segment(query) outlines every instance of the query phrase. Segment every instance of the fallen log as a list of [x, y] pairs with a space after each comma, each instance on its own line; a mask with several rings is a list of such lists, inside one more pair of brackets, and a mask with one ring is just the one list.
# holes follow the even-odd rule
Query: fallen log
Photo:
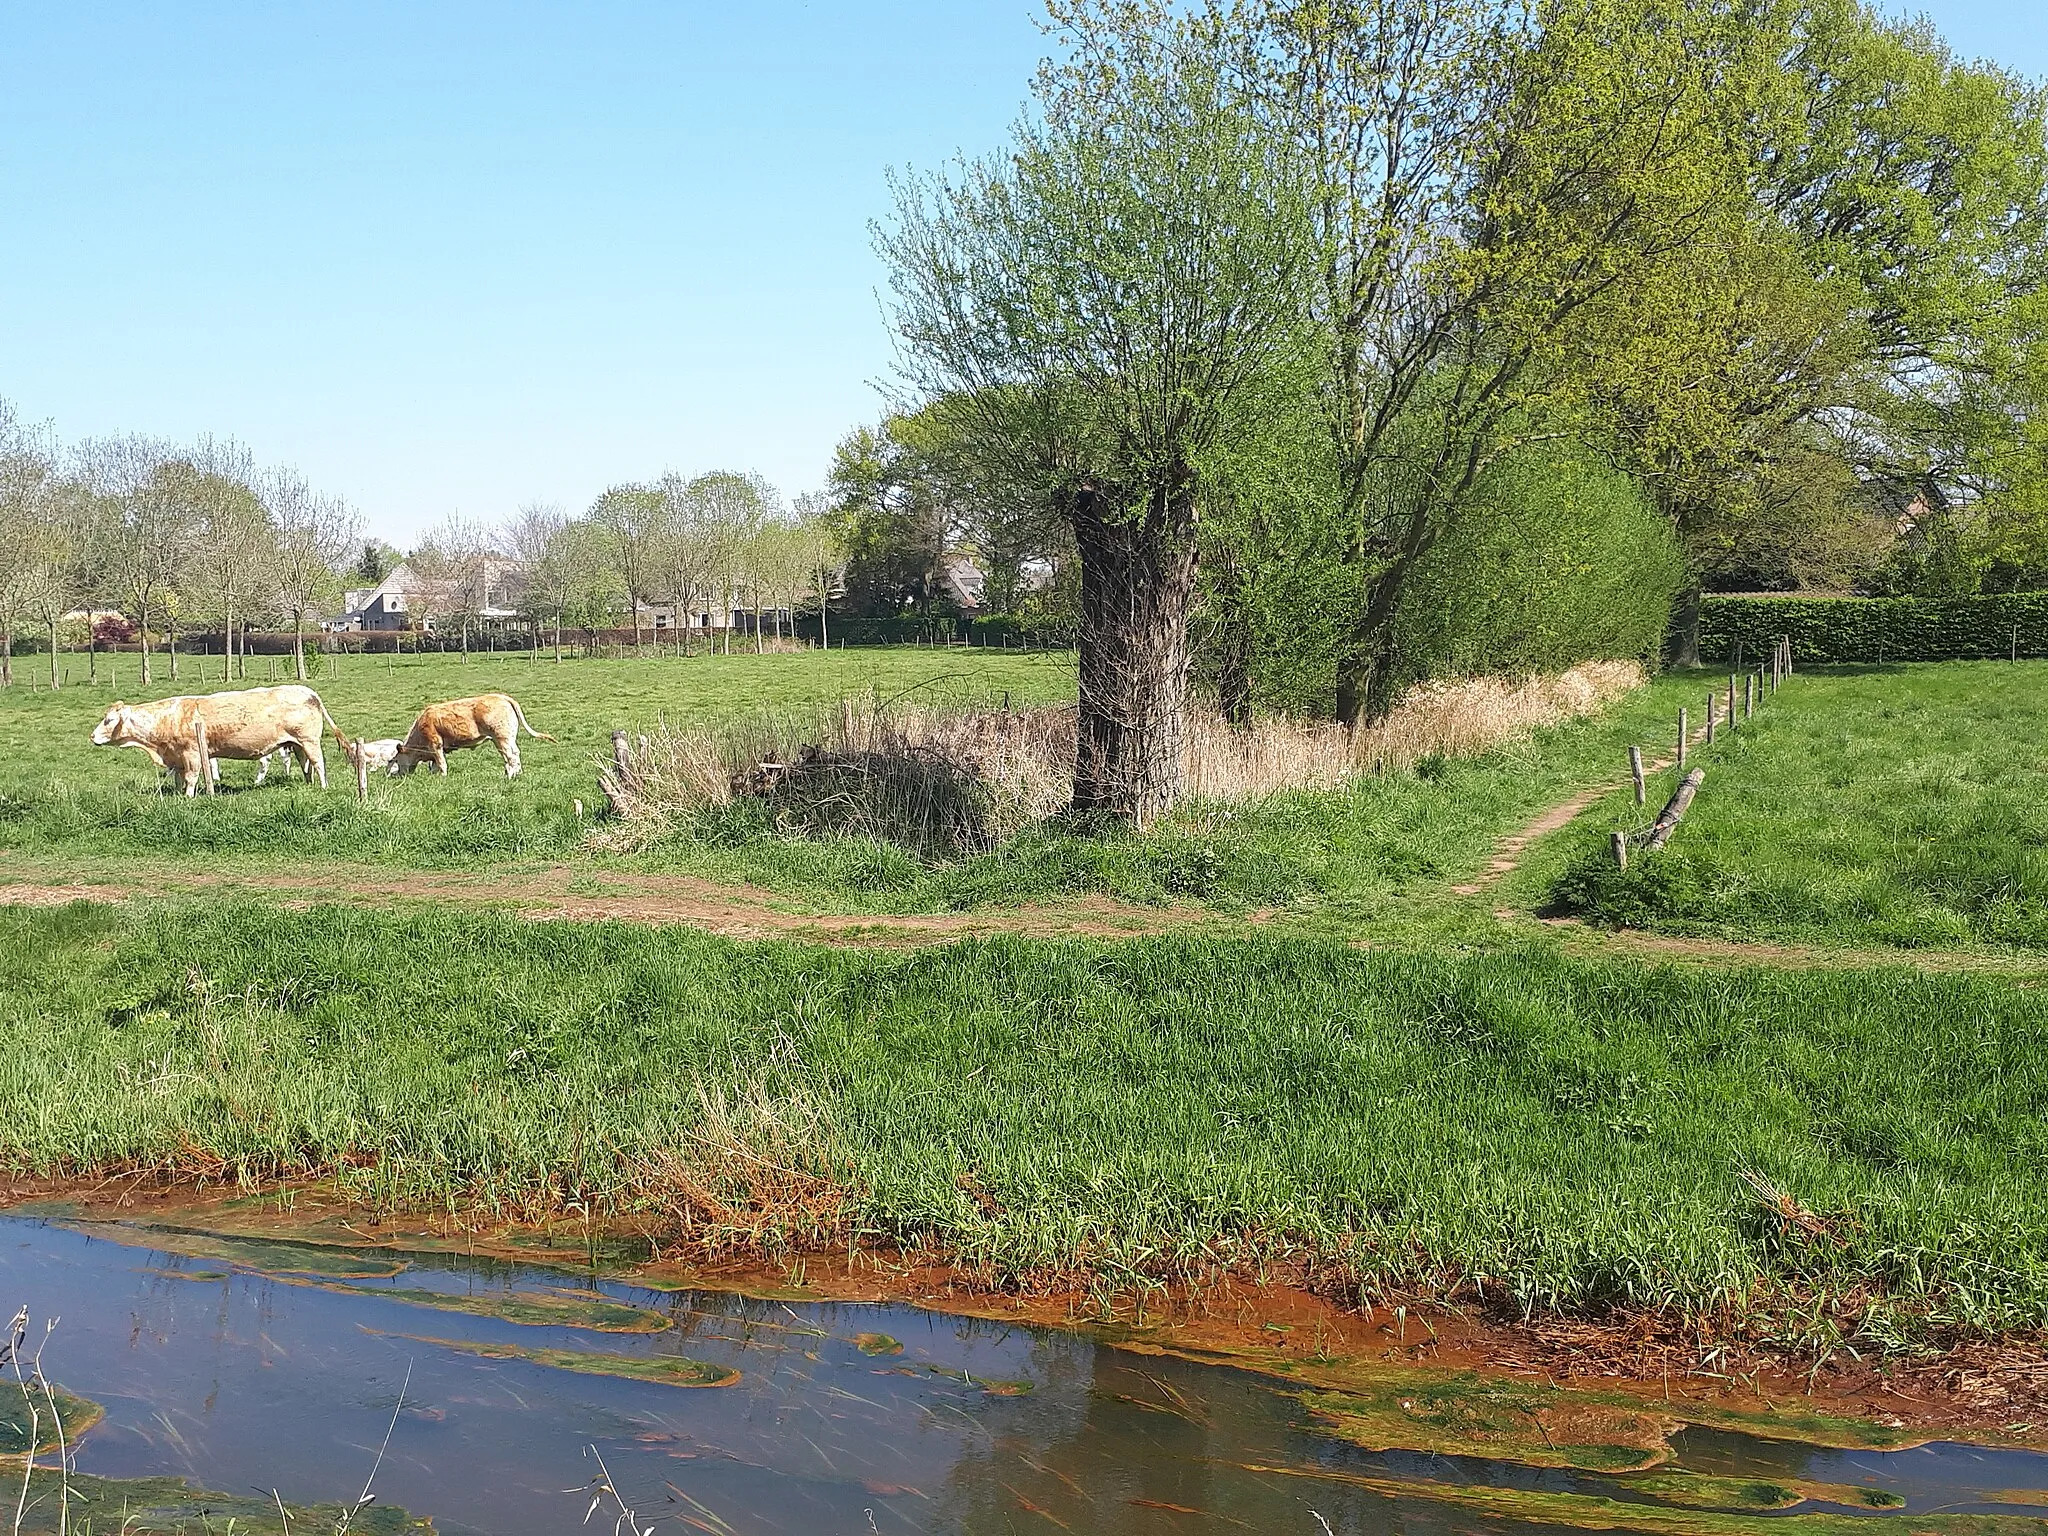
[[1686, 813], [1704, 779], [1705, 768], [1694, 768], [1685, 775], [1651, 828], [1645, 842], [1646, 849], [1653, 851], [1662, 848]]

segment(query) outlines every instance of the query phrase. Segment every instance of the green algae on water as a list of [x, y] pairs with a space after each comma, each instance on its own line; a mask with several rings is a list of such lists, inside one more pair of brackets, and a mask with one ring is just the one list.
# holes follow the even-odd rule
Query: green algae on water
[[1588, 1530], [1636, 1532], [1644, 1536], [2041, 1536], [2039, 1517], [1971, 1514], [1884, 1515], [1832, 1513], [1779, 1514], [1668, 1507], [1589, 1494], [1373, 1477], [1314, 1467], [1240, 1463], [1250, 1472], [1340, 1483], [1390, 1499], [1431, 1504], [1530, 1524]]
[[854, 1335], [853, 1343], [861, 1353], [871, 1356], [890, 1356], [903, 1354], [904, 1344], [886, 1333], [864, 1332]]
[[[53, 1421], [49, 1401], [40, 1389], [34, 1388], [34, 1416], [22, 1390], [11, 1384], [0, 1395], [0, 1456], [19, 1456], [31, 1449], [38, 1455], [56, 1450], [59, 1444], [58, 1428], [62, 1428], [62, 1444], [71, 1445], [101, 1420], [105, 1412], [100, 1405], [59, 1388], [51, 1388], [58, 1412]], [[36, 1444], [31, 1448], [28, 1444], [33, 1419]]]
[[591, 1293], [540, 1291], [504, 1291], [487, 1294], [455, 1293], [403, 1287], [387, 1288], [304, 1280], [291, 1283], [341, 1294], [377, 1298], [529, 1326], [553, 1326], [620, 1334], [653, 1334], [669, 1328], [670, 1320], [658, 1313]]
[[1906, 1500], [1891, 1492], [1878, 1488], [1791, 1479], [1750, 1478], [1678, 1471], [1617, 1480], [1617, 1489], [1661, 1503], [1689, 1508], [1740, 1511], [1777, 1511], [1810, 1502], [1831, 1504], [1858, 1509], [1903, 1509]]
[[[121, 1532], [125, 1536], [210, 1536], [229, 1530], [241, 1536], [291, 1536], [292, 1532], [335, 1531], [343, 1526], [345, 1512], [340, 1505], [279, 1506], [272, 1498], [253, 1494], [230, 1494], [196, 1488], [175, 1476], [120, 1480], [73, 1473], [69, 1477], [68, 1528], [74, 1532]], [[432, 1536], [432, 1521], [412, 1517], [399, 1507], [372, 1502], [345, 1522], [352, 1536]], [[56, 1475], [39, 1472], [21, 1530], [41, 1536], [60, 1530]]]
[[568, 1350], [408, 1335], [393, 1335], [490, 1360], [517, 1360], [550, 1368], [688, 1388], [720, 1388], [735, 1385], [742, 1379], [740, 1371], [716, 1364], [672, 1355], [629, 1355]]
[[68, 1221], [61, 1224], [68, 1229], [121, 1244], [191, 1258], [228, 1263], [236, 1267], [273, 1275], [309, 1274], [338, 1278], [387, 1278], [401, 1273], [408, 1265], [402, 1258], [380, 1252], [367, 1254], [321, 1245], [222, 1235], [171, 1228], [108, 1222]]

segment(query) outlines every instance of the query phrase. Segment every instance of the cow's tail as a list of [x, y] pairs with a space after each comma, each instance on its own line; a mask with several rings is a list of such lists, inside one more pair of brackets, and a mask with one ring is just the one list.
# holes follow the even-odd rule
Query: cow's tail
[[517, 700], [513, 698], [511, 702], [519, 724], [528, 734], [536, 739], [553, 742], [557, 739], [534, 729], [527, 720]]
[[314, 698], [322, 714], [324, 721], [343, 751], [350, 751], [352, 744], [350, 740], [334, 720], [319, 696], [315, 693]]

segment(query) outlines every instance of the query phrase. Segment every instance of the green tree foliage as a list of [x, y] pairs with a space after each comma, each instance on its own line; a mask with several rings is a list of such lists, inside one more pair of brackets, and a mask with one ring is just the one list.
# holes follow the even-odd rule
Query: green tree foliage
[[1655, 272], [1597, 350], [1628, 365], [1606, 370], [1599, 390], [1685, 544], [1695, 578], [1677, 638], [1680, 660], [1695, 656], [1698, 584], [1847, 585], [1881, 553], [1885, 520], [1917, 493], [1933, 508], [1989, 506], [2023, 476], [2041, 395], [2035, 361], [2044, 266], [2043, 96], [1998, 69], [1959, 63], [1926, 24], [1890, 22], [1853, 0], [1774, 6], [1762, 24], [1781, 52], [1780, 78], [1731, 147], [1742, 154], [1751, 195], [1716, 221], [1722, 259], [1669, 264]]
[[908, 418], [894, 416], [875, 427], [857, 428], [837, 445], [828, 485], [845, 555], [844, 609], [855, 618], [931, 614], [943, 596], [943, 563], [948, 548], [950, 518], [943, 485], [904, 431]]
[[[1407, 582], [1392, 634], [1396, 687], [1439, 676], [1550, 671], [1597, 658], [1655, 657], [1685, 565], [1668, 526], [1634, 479], [1598, 455], [1565, 442], [1531, 444], [1494, 460]], [[1245, 651], [1244, 706], [1300, 714], [1326, 714], [1361, 591], [1359, 569], [1331, 544], [1296, 543], [1283, 552], [1278, 543], [1242, 592]], [[1203, 671], [1229, 711], [1230, 636], [1218, 614], [1221, 555], [1207, 568]], [[1317, 519], [1307, 512], [1287, 524], [1289, 534], [1313, 530]]]
[[1497, 460], [1476, 485], [1474, 495], [1414, 574], [1397, 622], [1397, 652], [1404, 678], [1557, 670], [1591, 658], [1656, 658], [1685, 568], [1676, 541], [1648, 497], [1629, 475], [1582, 449], [1548, 443], [1528, 447]]
[[1234, 444], [1257, 439], [1287, 392], [1272, 381], [1307, 364], [1314, 343], [1302, 300], [1313, 275], [1313, 243], [1292, 147], [1262, 130], [1203, 47], [1141, 6], [1102, 6], [1071, 30], [1074, 57], [1040, 77], [1036, 118], [1018, 125], [1010, 154], [900, 186], [896, 222], [877, 241], [892, 269], [910, 385], [924, 401], [951, 401], [950, 422], [973, 447], [982, 484], [1009, 486], [1015, 501], [1057, 507], [1071, 527], [1081, 560], [1080, 695], [1075, 807], [1143, 824], [1177, 797], [1198, 525], [1220, 461]]

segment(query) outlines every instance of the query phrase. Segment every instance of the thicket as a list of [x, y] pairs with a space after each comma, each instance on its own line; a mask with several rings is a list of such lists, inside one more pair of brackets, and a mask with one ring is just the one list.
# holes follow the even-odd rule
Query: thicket
[[[1633, 478], [1587, 448], [1548, 443], [1504, 456], [1486, 470], [1473, 494], [1408, 580], [1395, 626], [1396, 669], [1402, 688], [1443, 677], [1553, 673], [1589, 660], [1655, 658], [1686, 568], [1675, 538]], [[1249, 597], [1251, 695], [1255, 708], [1306, 716], [1328, 716], [1351, 613], [1359, 600], [1357, 567], [1332, 550], [1308, 550], [1259, 574]], [[1200, 673], [1216, 689], [1230, 632], [1214, 618], [1198, 627]], [[1212, 582], [1204, 596], [1210, 610], [1220, 601]]]
[[1956, 660], [2048, 656], [2048, 593], [1952, 597], [1801, 598], [1750, 596], [1713, 596], [1701, 601], [1701, 654], [1711, 660], [1732, 660], [1739, 649], [1745, 658], [1763, 658], [1780, 635], [1791, 637], [1795, 659], [1816, 663]]

